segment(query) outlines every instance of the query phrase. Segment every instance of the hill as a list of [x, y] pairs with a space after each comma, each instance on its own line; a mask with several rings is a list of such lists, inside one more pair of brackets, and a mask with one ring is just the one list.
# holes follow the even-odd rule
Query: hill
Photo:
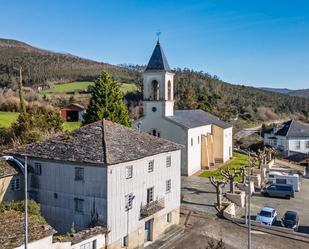
[[59, 53], [36, 48], [20, 41], [5, 39], [0, 39], [0, 72], [0, 87], [10, 86], [14, 72], [13, 67], [18, 68], [21, 64], [24, 69], [24, 81], [26, 86], [30, 86], [38, 84], [44, 84], [56, 82], [91, 81], [95, 79], [103, 69], [109, 72], [120, 82], [132, 83], [139, 80], [139, 75], [137, 72], [105, 63], [101, 63], [68, 54]]
[[[220, 80], [217, 76], [213, 76], [207, 73], [194, 71], [189, 69], [175, 69], [175, 94], [177, 107], [181, 109], [198, 108], [211, 112], [226, 120], [240, 119], [249, 121], [277, 119], [284, 115], [299, 114], [308, 117], [309, 109], [309, 99], [291, 96], [280, 93], [274, 93], [257, 88], [230, 84]], [[13, 81], [11, 67], [18, 67], [21, 63], [25, 69], [24, 78], [26, 85], [31, 86], [37, 84], [46, 84], [54, 82], [91, 81], [97, 77], [101, 70], [105, 70], [112, 74], [115, 79], [123, 83], [134, 83], [141, 88], [143, 66], [125, 65], [117, 66], [81, 58], [76, 56], [39, 49], [18, 41], [4, 39], [0, 39], [0, 71], [2, 69], [2, 73], [0, 72], [0, 87], [11, 87]], [[133, 101], [138, 101], [141, 97], [140, 93], [127, 95], [127, 98]]]
[[261, 89], [272, 92], [281, 93], [286, 94], [292, 96], [296, 96], [300, 97], [309, 98], [309, 89], [305, 89], [293, 90], [285, 88], [269, 88], [263, 87], [265, 88], [261, 88]]

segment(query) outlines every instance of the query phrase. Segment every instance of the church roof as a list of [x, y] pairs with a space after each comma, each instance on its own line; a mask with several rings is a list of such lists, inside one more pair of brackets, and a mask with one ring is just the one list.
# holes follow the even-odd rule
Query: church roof
[[189, 129], [212, 124], [216, 125], [224, 129], [232, 127], [233, 126], [221, 120], [217, 117], [209, 113], [199, 109], [195, 109], [197, 110], [175, 110], [174, 115], [165, 117]]
[[286, 122], [275, 132], [275, 135], [281, 136], [298, 137], [308, 137], [309, 135], [309, 124], [302, 123], [298, 121], [294, 120], [290, 120]]
[[59, 135], [44, 141], [16, 148], [6, 151], [7, 154], [26, 156], [44, 159], [86, 163], [97, 163], [107, 165], [115, 164], [139, 159], [161, 153], [178, 150], [182, 148], [182, 146], [167, 140], [150, 135], [146, 133], [142, 133], [134, 129], [105, 120], [98, 121], [82, 127], [72, 132]]
[[171, 71], [168, 62], [161, 46], [159, 40], [158, 41], [153, 52], [151, 57], [148, 63], [147, 67], [145, 71]]

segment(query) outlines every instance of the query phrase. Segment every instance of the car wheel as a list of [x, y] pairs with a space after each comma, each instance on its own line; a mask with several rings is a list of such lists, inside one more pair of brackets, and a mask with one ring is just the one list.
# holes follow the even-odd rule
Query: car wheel
[[265, 198], [266, 197], [269, 197], [269, 194], [268, 193], [264, 193]]
[[292, 197], [290, 195], [286, 195], [286, 198], [289, 199]]

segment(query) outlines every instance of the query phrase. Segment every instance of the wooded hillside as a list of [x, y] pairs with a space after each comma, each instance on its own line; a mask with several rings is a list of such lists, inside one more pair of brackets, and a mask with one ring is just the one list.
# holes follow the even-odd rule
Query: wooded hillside
[[[247, 120], [266, 120], [277, 119], [284, 115], [294, 114], [296, 113], [308, 118], [309, 112], [309, 99], [290, 96], [279, 93], [274, 93], [260, 89], [251, 87], [230, 84], [223, 81], [216, 77], [203, 72], [199, 72], [186, 69], [175, 69], [175, 86], [176, 104], [180, 109], [200, 108], [207, 111], [210, 111], [225, 120], [241, 118]], [[135, 83], [142, 88], [142, 74], [143, 66], [126, 65], [118, 66], [102, 63], [80, 58], [72, 55], [52, 52], [35, 48], [21, 42], [12, 40], [0, 39], [0, 72], [0, 87], [10, 87], [13, 81], [10, 67], [18, 67], [21, 63], [25, 69], [24, 82], [29, 86], [37, 84], [56, 82], [65, 82], [87, 80], [94, 80], [102, 70], [109, 71], [118, 82]], [[141, 98], [141, 94], [137, 93], [136, 95], [132, 94], [128, 97], [135, 101]]]

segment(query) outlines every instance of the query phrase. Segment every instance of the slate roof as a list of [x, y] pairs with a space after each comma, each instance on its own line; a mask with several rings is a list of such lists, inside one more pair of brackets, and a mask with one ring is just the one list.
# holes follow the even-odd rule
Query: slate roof
[[[24, 215], [22, 212], [12, 211], [5, 211], [0, 213], [0, 249], [10, 249], [14, 248], [19, 247], [24, 244]], [[42, 239], [49, 236], [53, 235], [55, 232], [46, 222], [42, 222], [37, 219], [31, 215], [29, 215], [29, 223], [28, 227], [29, 237], [29, 242], [31, 242]]]
[[209, 113], [199, 109], [195, 109], [197, 110], [175, 110], [173, 116], [171, 116], [165, 117], [179, 124], [184, 127], [189, 129], [192, 128], [200, 127], [201, 126], [214, 124], [224, 129], [232, 127], [233, 126], [221, 120], [217, 117]]
[[153, 52], [151, 57], [148, 63], [147, 67], [145, 71], [171, 71], [167, 60], [159, 41], [158, 41]]
[[6, 151], [7, 154], [16, 155], [20, 155], [51, 160], [55, 160], [85, 163], [96, 163], [108, 165], [131, 161], [161, 153], [178, 150], [183, 146], [167, 140], [150, 135], [146, 133], [142, 133], [134, 129], [105, 120], [103, 120], [82, 127], [70, 133], [62, 134], [44, 141], [32, 144]]
[[6, 161], [0, 160], [0, 179], [3, 178], [10, 176], [17, 175], [18, 173], [18, 171], [11, 165], [10, 164], [10, 163]]
[[283, 123], [282, 127], [275, 132], [275, 135], [281, 136], [292, 137], [309, 137], [309, 124], [307, 124], [294, 120], [290, 120], [284, 123]]

